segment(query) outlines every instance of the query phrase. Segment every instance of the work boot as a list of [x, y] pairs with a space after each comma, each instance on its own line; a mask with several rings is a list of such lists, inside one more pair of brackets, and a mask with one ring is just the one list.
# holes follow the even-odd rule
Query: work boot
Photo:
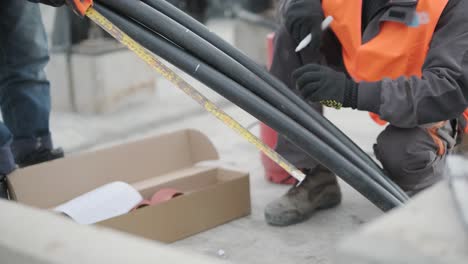
[[270, 225], [279, 226], [287, 226], [301, 222], [312, 216], [315, 211], [319, 210], [332, 208], [340, 204], [341, 200], [341, 192], [335, 175], [323, 166], [319, 165], [314, 170], [302, 170], [306, 174], [306, 178], [300, 186], [294, 186], [283, 196], [268, 204], [265, 210], [265, 219]]
[[19, 167], [21, 168], [37, 164], [44, 162], [50, 161], [64, 157], [64, 152], [62, 148], [50, 149], [45, 148], [41, 148], [29, 154], [24, 156], [16, 161]]
[[8, 199], [8, 192], [6, 180], [6, 176], [2, 175], [0, 175], [0, 199]]
[[15, 170], [17, 166], [16, 165], [13, 154], [11, 151], [11, 145], [9, 141], [2, 146], [0, 146], [0, 199], [8, 199], [7, 176]]

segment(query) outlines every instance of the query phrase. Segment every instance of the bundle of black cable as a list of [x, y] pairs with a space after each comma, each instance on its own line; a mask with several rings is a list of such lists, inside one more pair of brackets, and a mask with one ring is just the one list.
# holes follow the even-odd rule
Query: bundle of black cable
[[150, 51], [160, 56], [189, 74], [271, 127], [287, 138], [306, 153], [323, 164], [352, 186], [382, 210], [387, 211], [405, 202], [408, 198], [404, 192], [384, 174], [377, 164], [330, 122], [310, 108], [308, 104], [298, 97], [283, 84], [247, 57], [212, 33], [205, 27], [165, 1], [159, 0], [96, 0], [96, 9], [122, 30]]

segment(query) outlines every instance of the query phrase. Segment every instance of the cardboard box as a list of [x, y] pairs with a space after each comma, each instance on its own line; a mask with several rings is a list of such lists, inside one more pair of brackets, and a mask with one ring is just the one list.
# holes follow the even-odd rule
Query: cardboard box
[[173, 242], [244, 216], [250, 214], [250, 194], [248, 173], [219, 167], [196, 165], [202, 161], [215, 160], [219, 158], [213, 145], [205, 135], [191, 129], [164, 135], [106, 149], [41, 164], [16, 171], [7, 178], [13, 199], [24, 204], [45, 209], [50, 209], [107, 183], [121, 181], [131, 184], [141, 192], [144, 198], [148, 198], [159, 189], [169, 187], [181, 190], [185, 194], [159, 205], [143, 208], [121, 216], [98, 223], [103, 226], [112, 228], [150, 239], [166, 242]]

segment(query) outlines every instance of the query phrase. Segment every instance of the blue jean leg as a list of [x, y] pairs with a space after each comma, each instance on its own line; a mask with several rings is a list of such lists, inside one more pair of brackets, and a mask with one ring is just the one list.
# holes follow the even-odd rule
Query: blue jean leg
[[0, 4], [0, 105], [5, 126], [0, 126], [0, 143], [4, 144], [9, 138], [13, 138], [12, 149], [16, 157], [30, 153], [39, 147], [46, 147], [51, 148], [51, 144], [49, 128], [50, 98], [49, 83], [44, 72], [44, 68], [49, 60], [47, 40], [38, 4], [31, 3], [23, 0], [3, 0]]

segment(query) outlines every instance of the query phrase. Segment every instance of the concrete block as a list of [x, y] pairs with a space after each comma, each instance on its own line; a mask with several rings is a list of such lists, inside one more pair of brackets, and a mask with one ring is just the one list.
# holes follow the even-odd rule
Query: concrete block
[[231, 19], [212, 19], [208, 21], [207, 20], [206, 25], [210, 31], [217, 35], [232, 45], [235, 43], [235, 31], [236, 21]]
[[241, 21], [237, 21], [235, 29], [235, 46], [241, 50], [254, 61], [261, 65], [265, 65], [267, 61], [267, 43], [266, 39], [268, 34], [272, 32], [270, 29], [249, 23]]
[[66, 218], [52, 213], [23, 206], [16, 203], [0, 200], [0, 210], [3, 214], [0, 218], [0, 263], [11, 264], [76, 264], [87, 264], [104, 263], [121, 264], [136, 263], [140, 264], [149, 263], [191, 263], [198, 264], [221, 263], [215, 259], [201, 256], [180, 250], [176, 250], [158, 243], [108, 229], [91, 226], [78, 225]]
[[67, 55], [63, 52], [51, 52], [50, 60], [46, 68], [46, 73], [51, 86], [50, 90], [52, 103], [52, 109], [55, 111], [62, 111], [69, 112], [74, 110], [70, 84], [70, 76], [68, 68]]
[[455, 208], [447, 182], [443, 182], [419, 195], [407, 205], [388, 214], [376, 221], [366, 226], [358, 233], [346, 239], [339, 245], [335, 263], [342, 264], [401, 264], [405, 263], [412, 264], [464, 264], [468, 263], [468, 235]]
[[211, 31], [220, 36], [228, 42], [243, 52], [254, 61], [261, 65], [265, 65], [267, 61], [267, 45], [266, 38], [269, 33], [271, 33], [271, 30], [261, 26], [239, 20], [219, 19], [209, 20], [207, 24]]
[[77, 112], [89, 114], [110, 112], [119, 108], [120, 106], [129, 104], [143, 102], [154, 95], [156, 80], [156, 73], [135, 55], [130, 51], [111, 40], [93, 40], [81, 44], [73, 50], [72, 61], [72, 77], [74, 100]]
[[158, 75], [130, 51], [111, 40], [92, 40], [74, 47], [69, 60], [66, 53], [62, 51], [52, 51], [50, 61], [46, 68], [46, 72], [51, 85], [52, 108], [55, 111], [76, 112], [84, 114], [98, 114], [112, 112], [122, 108], [127, 105], [146, 102], [154, 96]]

